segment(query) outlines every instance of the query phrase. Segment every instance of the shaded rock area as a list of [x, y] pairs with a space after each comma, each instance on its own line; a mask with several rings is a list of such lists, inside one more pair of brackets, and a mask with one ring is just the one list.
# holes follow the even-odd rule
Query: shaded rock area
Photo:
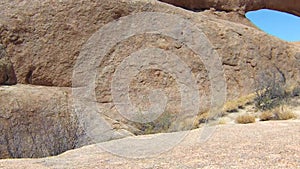
[[[251, 26], [251, 23], [241, 16], [231, 23], [231, 15], [220, 13], [220, 18], [205, 12], [194, 13], [154, 0], [129, 0], [125, 1], [115, 0], [100, 0], [54, 1], [50, 0], [38, 1], [19, 1], [1, 0], [0, 5], [0, 43], [4, 44], [14, 66], [19, 83], [26, 84], [0, 88], [1, 111], [0, 116], [0, 158], [21, 157], [41, 157], [55, 155], [70, 149], [92, 143], [86, 135], [82, 125], [74, 112], [71, 93], [73, 69], [81, 50], [90, 37], [106, 24], [117, 21], [122, 17], [144, 12], [159, 12], [178, 15], [188, 20], [203, 32], [213, 47], [213, 50], [219, 54], [224, 71], [227, 87], [227, 95], [228, 99], [238, 98], [254, 91], [255, 78], [259, 73], [276, 68], [275, 74], [284, 74], [287, 83], [292, 85], [299, 84], [300, 76], [299, 47], [271, 36]], [[96, 103], [100, 110], [99, 116], [107, 121], [111, 134], [102, 140], [106, 141], [145, 132], [145, 125], [136, 123], [127, 119], [116, 110], [111, 92], [112, 78], [119, 64], [133, 52], [147, 48], [157, 48], [177, 54], [191, 69], [192, 73], [196, 75], [197, 86], [203, 100], [200, 114], [207, 110], [210, 102], [210, 82], [206, 68], [195, 52], [179, 40], [153, 33], [145, 33], [132, 36], [114, 45], [96, 67], [97, 74], [95, 92]], [[148, 109], [150, 100], [142, 96], [147, 96], [151, 91], [159, 88], [164, 90], [169, 99], [165, 111], [176, 117], [181, 102], [174, 78], [162, 70], [146, 70], [141, 72], [131, 81], [129, 93], [131, 101], [142, 109]], [[214, 7], [219, 10], [228, 11], [231, 7], [237, 10], [243, 9], [241, 5], [232, 3], [230, 8], [222, 8], [218, 9], [219, 1], [207, 1], [205, 8]], [[176, 125], [177, 124], [162, 124], [163, 128]], [[167, 22], [177, 23], [177, 19], [171, 19]], [[161, 128], [157, 128], [156, 132], [160, 132]]]
[[61, 153], [67, 150], [75, 148], [79, 143], [82, 132], [79, 127], [75, 116], [71, 112], [68, 101], [69, 89], [32, 86], [18, 85], [13, 86], [1, 86], [0, 88], [0, 158], [9, 158], [13, 157], [17, 158], [24, 157], [42, 157], [54, 155]]
[[11, 62], [9, 57], [8, 57], [5, 49], [3, 45], [0, 44], [0, 85], [13, 85], [17, 83], [17, 79], [15, 73], [12, 62]]
[[[0, 159], [5, 158], [22, 158], [26, 157], [31, 158], [43, 157], [56, 155], [71, 149], [94, 143], [85, 132], [82, 125], [74, 112], [72, 103], [71, 88], [36, 86], [30, 85], [18, 84], [13, 86], [0, 86]], [[122, 138], [133, 134], [127, 133], [121, 130], [112, 131], [113, 138], [109, 138], [104, 140], [105, 141], [112, 139]]]

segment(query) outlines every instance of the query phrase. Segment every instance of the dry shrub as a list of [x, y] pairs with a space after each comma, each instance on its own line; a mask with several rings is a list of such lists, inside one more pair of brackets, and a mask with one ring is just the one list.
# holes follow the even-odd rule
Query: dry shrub
[[266, 111], [266, 110], [270, 110], [287, 102], [289, 98], [289, 94], [286, 90], [286, 80], [284, 75], [280, 69], [276, 67], [275, 68], [275, 69], [266, 70], [266, 71], [261, 73], [256, 79], [255, 86], [256, 96], [254, 100], [255, 105], [258, 109]]
[[235, 122], [241, 124], [254, 123], [255, 121], [255, 116], [254, 115], [244, 114], [246, 115], [241, 115], [237, 117], [235, 121], [237, 121]]
[[284, 120], [293, 119], [297, 118], [296, 114], [291, 111], [291, 110], [284, 106], [279, 106], [281, 107], [275, 108], [274, 112], [276, 120]]
[[285, 106], [280, 106], [275, 108], [274, 108], [268, 111], [262, 112], [260, 116], [260, 120], [262, 121], [273, 120], [283, 120], [296, 119], [297, 117], [298, 116]]
[[273, 120], [274, 119], [274, 115], [272, 111], [269, 110], [267, 111], [262, 112], [260, 116], [259, 115], [260, 121], [264, 121]]

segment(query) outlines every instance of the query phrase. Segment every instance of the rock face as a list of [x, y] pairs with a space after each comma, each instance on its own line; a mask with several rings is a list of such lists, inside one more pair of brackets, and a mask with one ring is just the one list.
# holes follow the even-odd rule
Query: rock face
[[22, 3], [5, 0], [0, 2], [1, 17], [0, 20], [0, 42], [7, 46], [7, 51], [12, 57], [12, 61], [16, 70], [16, 74], [19, 82], [29, 84], [52, 86], [71, 86], [71, 79], [73, 67], [76, 58], [79, 54], [82, 46], [91, 35], [102, 26], [107, 23], [124, 16], [128, 15], [134, 9], [128, 3], [124, 3], [115, 0], [111, 1], [102, 0], [97, 2], [87, 1], [72, 2], [71, 0], [63, 1], [45, 1], [41, 2], [37, 1], [27, 2]]
[[[7, 53], [12, 56], [12, 61], [16, 70], [16, 74], [20, 83], [27, 83], [36, 85], [59, 86], [70, 87], [72, 78], [73, 67], [83, 45], [93, 33], [106, 24], [123, 16], [140, 12], [154, 11], [159, 12], [165, 12], [162, 10], [172, 11], [187, 17], [196, 18], [202, 22], [199, 26], [204, 32], [215, 47], [228, 66], [228, 60], [235, 61], [236, 69], [247, 66], [243, 64], [251, 61], [254, 66], [258, 59], [271, 58], [289, 58], [294, 57], [294, 51], [285, 43], [275, 38], [273, 38], [257, 30], [219, 20], [213, 20], [176, 9], [170, 7], [154, 1], [132, 1], [126, 2], [102, 0], [98, 2], [73, 2], [69, 1], [59, 2], [46, 1], [25, 3], [21, 5], [8, 0], [1, 1], [0, 8], [3, 14], [0, 20], [0, 32], [1, 36], [0, 41], [7, 46]], [[137, 38], [125, 42], [129, 44], [136, 43]], [[250, 75], [246, 72], [254, 72], [249, 69], [243, 69], [246, 76]], [[165, 42], [165, 47], [171, 49], [169, 42]], [[244, 83], [243, 79], [239, 79], [239, 84]], [[134, 49], [134, 47], [123, 45], [124, 47]], [[244, 57], [244, 53], [251, 56]], [[240, 5], [235, 5], [238, 10]], [[212, 1], [208, 5], [213, 6]], [[250, 60], [242, 60], [251, 57]], [[256, 67], [262, 67], [259, 63]], [[261, 35], [263, 38], [256, 37]], [[51, 10], [47, 10], [50, 6]], [[238, 45], [241, 43], [245, 45]]]
[[[123, 61], [137, 51], [153, 48], [176, 54], [191, 70], [196, 80], [196, 85], [195, 89], [201, 91], [201, 107], [199, 114], [207, 111], [211, 93], [209, 73], [203, 62], [195, 52], [186, 45], [184, 40], [162, 35], [156, 32], [147, 32], [133, 35], [117, 43], [97, 46], [101, 50], [112, 45], [100, 63], [85, 57], [80, 57], [83, 51], [89, 51], [87, 41], [100, 29], [109, 27], [108, 23], [117, 23], [123, 17], [143, 12], [153, 12], [179, 16], [193, 23], [192, 26], [202, 31], [212, 47], [212, 51], [219, 54], [221, 65], [215, 69], [223, 68], [227, 86], [227, 98], [232, 99], [253, 92], [255, 79], [258, 74], [272, 68], [276, 67], [276, 74], [281, 73], [285, 75], [287, 84], [299, 84], [300, 70], [300, 62], [297, 61], [299, 48], [293, 45], [266, 34], [255, 28], [242, 24], [219, 19], [214, 16], [182, 10], [154, 0], [130, 0], [126, 1], [114, 0], [105, 0], [51, 1], [53, 0], [19, 2], [7, 0], [1, 0], [0, 5], [0, 42], [5, 45], [15, 67], [19, 83], [33, 84], [29, 87], [19, 86], [12, 88], [1, 88], [0, 92], [1, 100], [1, 119], [0, 157], [37, 157], [57, 154], [74, 147], [89, 143], [88, 139], [77, 130], [80, 126], [77, 117], [72, 108], [68, 106], [68, 97], [72, 97], [70, 91], [74, 80], [84, 83], [87, 79], [83, 77], [79, 79], [72, 79], [72, 74], [81, 73], [90, 65], [96, 65], [92, 71], [96, 71], [95, 93], [78, 93], [82, 96], [95, 95], [96, 100], [87, 100], [98, 105], [100, 117], [105, 120], [111, 134], [101, 139], [103, 141], [148, 132], [170, 131], [168, 127], [184, 125], [172, 121], [178, 114], [181, 104], [181, 94], [178, 88], [176, 78], [159, 69], [145, 69], [130, 80], [129, 98], [142, 112], [151, 106], [148, 96], [158, 89], [163, 90], [168, 100], [165, 110], [165, 115], [156, 121], [144, 124], [133, 122], [117, 111], [111, 89], [115, 74]], [[178, 34], [188, 33], [189, 28], [182, 28], [175, 17], [164, 21], [160, 21], [157, 25], [167, 22], [171, 23]], [[74, 72], [75, 63], [86, 63], [85, 59], [89, 61], [80, 71]], [[106, 35], [112, 35], [106, 40], [115, 39], [117, 29], [111, 29]], [[79, 84], [73, 88], [78, 89], [86, 87]], [[134, 28], [136, 23], [126, 25]], [[50, 86], [54, 87], [37, 87], [37, 85]], [[87, 107], [87, 117], [89, 114], [90, 107]], [[240, 5], [234, 7], [239, 10]], [[199, 44], [205, 42], [199, 40]], [[217, 5], [207, 4], [214, 7]]]
[[293, 14], [299, 16], [300, 16], [300, 2], [296, 0], [288, 0], [284, 1], [278, 0], [160, 0], [160, 1], [172, 4], [177, 6], [186, 8], [187, 9], [196, 10], [200, 10], [214, 8], [217, 10], [222, 11], [228, 11], [226, 12], [233, 11], [246, 12], [261, 9], [269, 9], [276, 10]]
[[17, 81], [13, 66], [11, 60], [10, 62], [10, 58], [8, 57], [4, 47], [0, 44], [0, 85], [13, 85], [17, 83]]

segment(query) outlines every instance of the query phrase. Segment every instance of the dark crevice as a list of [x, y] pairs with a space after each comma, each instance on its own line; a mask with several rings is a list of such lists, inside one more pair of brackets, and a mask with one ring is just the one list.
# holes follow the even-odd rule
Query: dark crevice
[[25, 82], [27, 84], [32, 84], [32, 78], [33, 72], [33, 68], [30, 68], [30, 69], [26, 75]]

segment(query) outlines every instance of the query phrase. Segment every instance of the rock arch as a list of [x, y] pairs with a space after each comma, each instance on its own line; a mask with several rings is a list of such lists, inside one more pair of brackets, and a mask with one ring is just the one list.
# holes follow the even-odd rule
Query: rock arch
[[296, 15], [296, 16], [300, 16], [300, 1], [298, 0], [284, 0], [286, 1], [278, 0], [159, 0], [163, 2], [164, 2], [188, 9], [193, 10], [201, 10], [205, 9], [214, 8], [217, 10], [224, 11], [236, 11], [245, 12], [261, 9], [268, 9], [277, 10], [283, 12], [285, 12]]

